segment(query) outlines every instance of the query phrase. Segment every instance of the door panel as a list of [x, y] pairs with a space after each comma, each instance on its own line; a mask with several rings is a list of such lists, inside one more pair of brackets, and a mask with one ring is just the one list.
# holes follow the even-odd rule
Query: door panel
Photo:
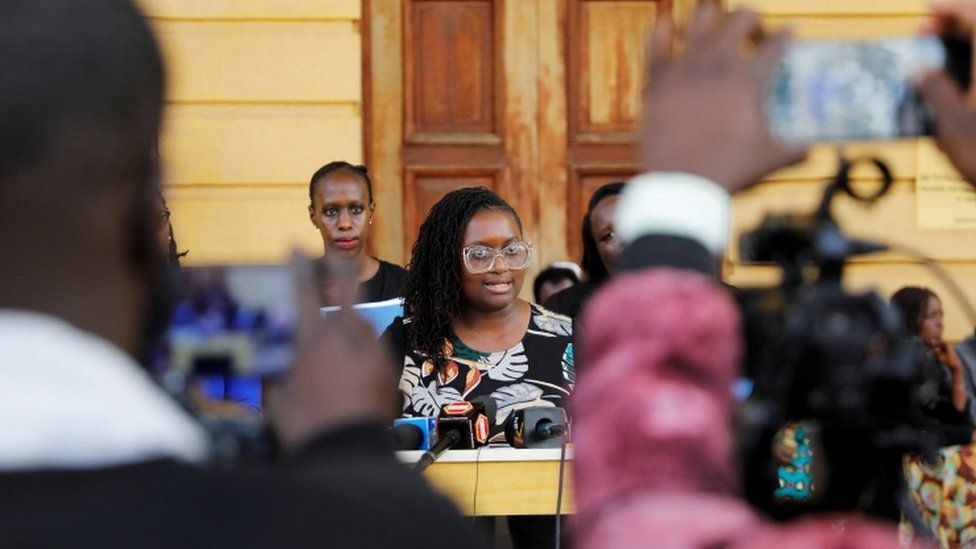
[[450, 190], [467, 186], [485, 186], [500, 193], [507, 178], [504, 129], [503, 44], [500, 27], [503, 23], [503, 6], [490, 0], [406, 0], [402, 2], [403, 100], [403, 185], [401, 255], [406, 256], [412, 246], [419, 228], [431, 206]]
[[404, 20], [405, 142], [409, 144], [445, 143], [450, 144], [498, 144], [502, 141], [498, 131], [496, 107], [497, 73], [494, 35], [496, 10], [490, 0], [451, 1], [441, 0], [408, 0], [404, 6], [406, 16]]
[[408, 167], [405, 180], [405, 190], [404, 219], [406, 227], [417, 227], [413, 232], [404, 235], [404, 245], [407, 252], [412, 246], [417, 233], [431, 207], [442, 197], [449, 192], [462, 187], [483, 186], [497, 192], [497, 181], [500, 175], [499, 171], [491, 168], [425, 167]]
[[588, 0], [572, 2], [570, 25], [568, 29], [571, 58], [569, 95], [572, 112], [571, 138], [574, 143], [633, 143], [639, 117], [644, 74], [646, 38], [650, 36], [658, 9], [668, 9], [665, 3], [652, 1], [601, 1]]
[[646, 45], [658, 15], [671, 14], [672, 6], [670, 0], [578, 0], [569, 3], [569, 23], [566, 29], [568, 72], [569, 139], [566, 162], [568, 171], [566, 211], [567, 219], [566, 241], [573, 259], [579, 260], [581, 255], [581, 221], [591, 194], [604, 183], [627, 179], [638, 172], [637, 137], [642, 91], [645, 81]]
[[529, 276], [556, 259], [580, 260], [580, 221], [592, 191], [604, 183], [627, 178], [637, 172], [636, 137], [644, 75], [646, 44], [657, 16], [674, 12], [683, 0], [371, 0], [364, 3], [366, 157], [376, 185], [378, 206], [375, 251], [381, 257], [405, 262], [418, 230], [431, 205], [451, 189], [479, 184], [495, 190], [519, 212], [528, 238], [536, 244], [538, 261]]

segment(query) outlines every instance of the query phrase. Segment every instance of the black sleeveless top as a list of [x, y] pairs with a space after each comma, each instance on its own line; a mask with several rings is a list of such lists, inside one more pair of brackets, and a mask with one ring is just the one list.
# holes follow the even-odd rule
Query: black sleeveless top
[[361, 299], [365, 302], [383, 301], [394, 298], [401, 297], [403, 288], [405, 283], [406, 271], [400, 266], [378, 259], [380, 265], [376, 274], [371, 278], [360, 284], [360, 291]]

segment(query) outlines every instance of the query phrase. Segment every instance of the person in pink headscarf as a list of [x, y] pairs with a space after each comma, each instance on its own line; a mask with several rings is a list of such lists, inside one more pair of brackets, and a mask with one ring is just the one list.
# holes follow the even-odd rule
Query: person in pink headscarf
[[[676, 268], [661, 267], [624, 274], [596, 296], [583, 317], [588, 326], [573, 399], [578, 547], [624, 548], [629, 547], [690, 547], [823, 547], [845, 546], [888, 548], [897, 546], [896, 527], [855, 516], [831, 516], [775, 527], [737, 496], [731, 425], [732, 410], [731, 385], [737, 373], [742, 344], [738, 311], [731, 297], [706, 272], [688, 269], [696, 250], [683, 259], [677, 255]], [[658, 246], [652, 238], [626, 253], [648, 252]]]
[[[672, 30], [668, 19], [660, 19], [652, 43], [642, 129], [644, 172], [627, 185], [619, 201], [615, 229], [627, 247], [618, 261], [618, 276], [595, 296], [582, 316], [586, 326], [572, 403], [575, 437], [576, 546], [608, 548], [645, 547], [897, 547], [897, 527], [850, 513], [816, 516], [784, 524], [771, 523], [739, 497], [733, 456], [731, 382], [737, 376], [742, 343], [739, 313], [730, 296], [714, 280], [714, 259], [725, 250], [729, 220], [730, 194], [752, 185], [768, 173], [803, 159], [806, 150], [774, 140], [761, 110], [765, 86], [790, 36], [763, 28], [757, 15], [743, 10], [724, 14], [710, 3], [701, 4], [684, 35], [685, 49], [676, 56], [670, 50]], [[967, 179], [976, 182], [976, 110], [941, 72], [921, 78], [919, 89], [935, 110], [938, 142]], [[972, 34], [976, 25], [976, 6], [936, 7], [934, 31]]]

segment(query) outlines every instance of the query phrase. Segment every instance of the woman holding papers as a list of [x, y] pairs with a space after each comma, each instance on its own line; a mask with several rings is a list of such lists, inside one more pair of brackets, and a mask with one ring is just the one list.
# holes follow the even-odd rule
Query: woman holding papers
[[[375, 207], [370, 180], [365, 166], [355, 166], [343, 161], [335, 161], [324, 166], [313, 174], [309, 188], [309, 216], [312, 223], [322, 236], [325, 254], [341, 257], [351, 262], [355, 266], [360, 300], [364, 302], [378, 302], [400, 297], [406, 274], [403, 268], [388, 262], [369, 256], [366, 252], [369, 235], [375, 212]], [[330, 305], [339, 302], [330, 295], [331, 284], [327, 278], [323, 282], [323, 304]]]

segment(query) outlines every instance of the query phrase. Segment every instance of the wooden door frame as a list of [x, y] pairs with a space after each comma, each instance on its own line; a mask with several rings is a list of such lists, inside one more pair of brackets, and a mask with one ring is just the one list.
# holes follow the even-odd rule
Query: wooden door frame
[[[365, 161], [370, 170], [377, 206], [371, 249], [372, 253], [387, 260], [404, 263], [409, 254], [404, 241], [405, 171], [403, 147], [405, 111], [404, 82], [404, 0], [362, 0], [363, 146]], [[518, 55], [525, 51], [535, 51], [535, 32], [525, 32], [526, 22], [535, 22], [537, 0], [495, 0], [496, 8], [502, 10], [497, 31], [504, 39], [500, 41], [499, 59], [503, 59], [508, 73], [498, 78], [499, 103], [516, 104], [514, 117], [505, 116], [498, 129], [503, 134], [504, 158], [517, 159], [518, 170], [507, 166], [503, 175], [497, 179], [499, 189], [528, 220], [527, 237], [541, 248], [549, 246], [538, 237], [538, 179], [537, 59], [533, 56]], [[536, 189], [530, 193], [519, 192], [524, 189]]]
[[[400, 0], [362, 0], [362, 28], [363, 120], [363, 140], [364, 160], [369, 170], [376, 202], [376, 213], [370, 245], [371, 251], [375, 256], [403, 265], [407, 258], [402, 245], [403, 219], [403, 163], [401, 143], [403, 132], [403, 103], [402, 12]], [[373, 42], [374, 35], [385, 47], [375, 48]], [[376, 158], [386, 158], [385, 162], [376, 162]]]
[[[527, 51], [536, 52], [536, 56], [522, 55], [521, 62], [535, 64], [521, 82], [504, 78], [501, 85], [508, 100], [521, 101], [517, 124], [505, 121], [505, 155], [520, 155], [528, 168], [515, 175], [518, 179], [507, 184], [534, 190], [513, 205], [528, 218], [534, 220], [527, 236], [534, 241], [538, 254], [532, 274], [552, 261], [569, 258], [571, 249], [568, 186], [570, 179], [568, 156], [568, 77], [566, 31], [572, 0], [495, 0], [506, 12], [502, 18], [505, 25], [516, 21], [535, 20], [535, 32], [524, 36], [506, 37], [501, 54], [506, 56]], [[404, 103], [403, 0], [362, 0], [362, 102], [364, 159], [371, 177], [377, 209], [370, 246], [371, 254], [404, 265], [410, 256], [404, 242], [405, 171], [402, 144], [404, 133]], [[680, 26], [687, 19], [699, 0], [662, 0]], [[567, 143], [566, 147], [539, 147], [539, 143]], [[504, 33], [511, 29], [499, 28]]]

